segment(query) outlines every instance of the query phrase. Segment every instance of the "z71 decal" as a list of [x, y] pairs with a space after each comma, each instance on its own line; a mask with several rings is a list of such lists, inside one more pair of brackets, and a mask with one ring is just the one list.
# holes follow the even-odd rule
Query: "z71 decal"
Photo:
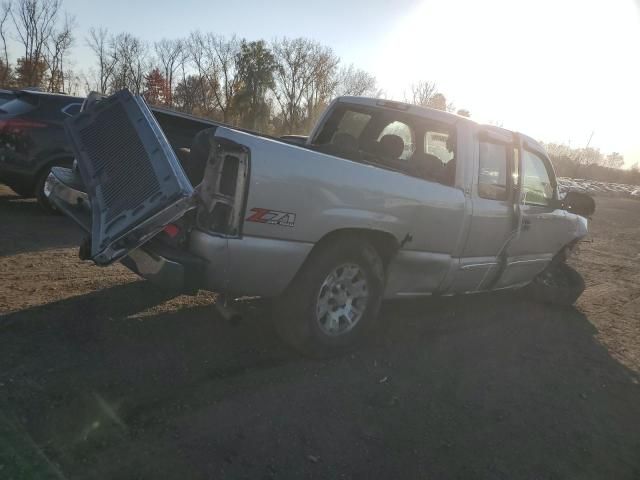
[[278, 211], [262, 208], [252, 208], [251, 210], [252, 214], [246, 218], [246, 221], [292, 227], [294, 227], [296, 215], [293, 213]]

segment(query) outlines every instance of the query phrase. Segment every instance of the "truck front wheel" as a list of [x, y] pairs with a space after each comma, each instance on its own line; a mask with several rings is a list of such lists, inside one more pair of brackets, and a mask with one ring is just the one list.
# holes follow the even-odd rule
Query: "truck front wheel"
[[549, 303], [559, 305], [571, 305], [575, 303], [585, 289], [585, 283], [580, 273], [575, 270], [563, 262], [553, 263], [544, 271], [535, 278], [525, 289], [526, 295], [536, 301], [542, 303]]
[[375, 323], [380, 307], [384, 286], [384, 268], [379, 255], [368, 242], [349, 237], [340, 239], [313, 252], [298, 273], [285, 293], [276, 301], [275, 320], [277, 331], [284, 340], [301, 353], [316, 357], [323, 357], [342, 352], [351, 348], [369, 332]]

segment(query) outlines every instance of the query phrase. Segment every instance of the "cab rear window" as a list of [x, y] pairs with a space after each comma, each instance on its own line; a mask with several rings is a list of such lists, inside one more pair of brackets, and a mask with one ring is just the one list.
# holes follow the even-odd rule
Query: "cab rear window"
[[342, 133], [347, 134], [357, 139], [360, 137], [365, 127], [371, 119], [371, 115], [364, 113], [350, 110], [344, 111], [344, 113], [336, 131], [336, 134]]

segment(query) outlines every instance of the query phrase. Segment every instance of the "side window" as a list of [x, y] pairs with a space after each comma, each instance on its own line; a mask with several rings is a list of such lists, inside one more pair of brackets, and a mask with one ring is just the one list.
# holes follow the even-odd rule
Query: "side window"
[[62, 112], [70, 116], [73, 116], [80, 112], [82, 104], [80, 103], [73, 103], [66, 106], [62, 109]]
[[19, 115], [27, 113], [31, 111], [37, 107], [38, 103], [37, 99], [24, 96], [24, 98], [18, 98], [8, 101], [1, 105], [0, 109], [0, 113], [8, 113], [14, 115]]
[[405, 123], [398, 121], [393, 121], [386, 126], [379, 135], [377, 140], [379, 141], [386, 135], [394, 135], [400, 137], [404, 143], [404, 148], [401, 155], [397, 158], [401, 160], [407, 160], [413, 153], [415, 149], [414, 135], [412, 129]]
[[508, 191], [507, 176], [507, 145], [482, 141], [479, 144], [479, 169], [478, 192], [481, 198], [496, 200], [506, 200]]
[[426, 131], [424, 141], [425, 153], [436, 156], [445, 164], [446, 164], [453, 159], [454, 154], [448, 145], [449, 134], [435, 131]]
[[523, 182], [524, 200], [526, 204], [539, 205], [547, 206], [553, 198], [554, 193], [549, 174], [543, 159], [534, 153], [524, 150], [523, 153], [523, 169], [524, 175]]

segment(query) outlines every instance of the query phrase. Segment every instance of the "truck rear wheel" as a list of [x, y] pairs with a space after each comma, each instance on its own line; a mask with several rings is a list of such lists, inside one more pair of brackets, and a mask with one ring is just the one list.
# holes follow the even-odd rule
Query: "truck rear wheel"
[[343, 238], [312, 253], [283, 295], [275, 302], [275, 316], [276, 329], [285, 342], [304, 354], [316, 357], [324, 357], [343, 352], [355, 346], [374, 326], [380, 307], [384, 285], [384, 269], [379, 255], [371, 245], [356, 238]]
[[544, 271], [534, 279], [532, 283], [525, 287], [525, 294], [536, 301], [543, 303], [548, 303], [560, 305], [571, 305], [575, 303], [585, 289], [585, 283], [580, 273], [575, 270], [562, 261], [557, 263], [553, 263]]

